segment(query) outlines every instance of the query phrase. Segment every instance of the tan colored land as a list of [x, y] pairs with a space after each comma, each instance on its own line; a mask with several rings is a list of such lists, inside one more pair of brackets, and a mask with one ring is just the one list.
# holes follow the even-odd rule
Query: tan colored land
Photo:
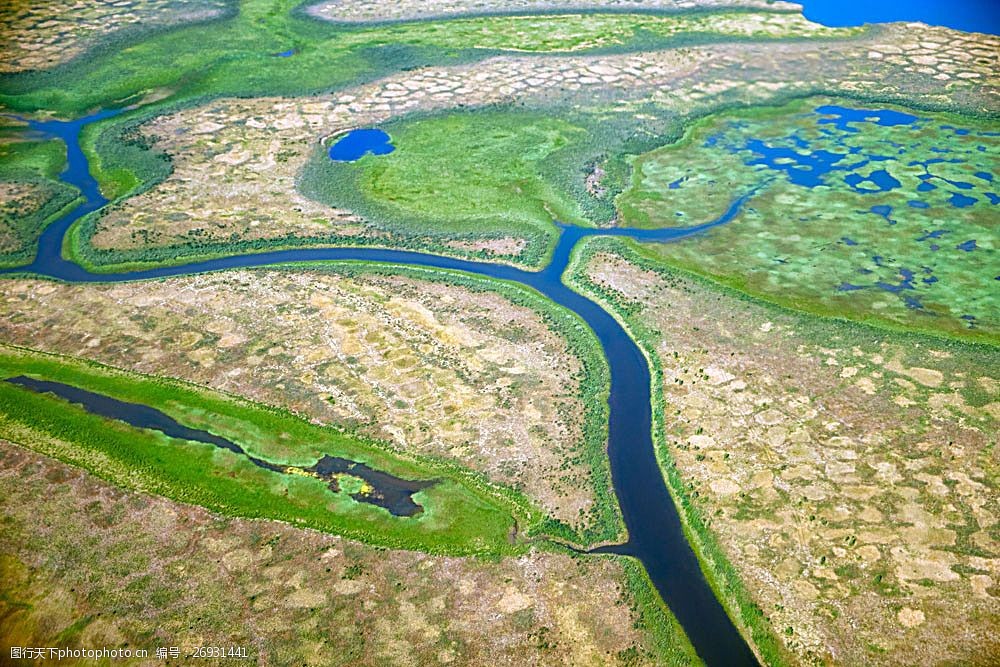
[[76, 0], [70, 3], [59, 0], [6, 0], [0, 7], [0, 48], [4, 53], [0, 63], [0, 72], [13, 72], [49, 68], [78, 56], [102, 37], [127, 26], [168, 25], [208, 19], [222, 14], [226, 3], [222, 0], [200, 0], [196, 3], [186, 3], [173, 0]]
[[[467, 66], [423, 69], [402, 73], [343, 93], [307, 99], [228, 99], [154, 119], [140, 128], [173, 160], [174, 172], [160, 185], [113, 208], [98, 223], [92, 244], [101, 249], [130, 249], [232, 239], [272, 239], [290, 236], [350, 239], [357, 236], [390, 239], [348, 211], [334, 210], [311, 201], [296, 191], [296, 178], [318, 142], [348, 129], [379, 123], [406, 113], [511, 102], [544, 105], [560, 100], [596, 105], [601, 100], [646, 115], [651, 105], [666, 117], [704, 114], [724, 103], [762, 104], [783, 96], [822, 89], [920, 99], [922, 104], [945, 104], [974, 111], [1000, 105], [1000, 39], [917, 25], [897, 25], [860, 40], [785, 43], [779, 50], [768, 44], [740, 43], [601, 57], [502, 57]], [[517, 254], [524, 240], [504, 239], [493, 252], [499, 256]]]
[[719, 292], [700, 282], [642, 269], [616, 253], [602, 251], [586, 266], [589, 279], [634, 306], [630, 326], [663, 364], [663, 437], [691, 496], [750, 592], [790, 650], [805, 664], [891, 665], [934, 664], [989, 665], [1000, 660], [1000, 539], [1000, 472], [996, 447], [1000, 424], [1000, 363], [996, 352], [816, 320]]
[[326, 20], [343, 22], [400, 21], [474, 14], [517, 13], [535, 13], [551, 11], [609, 9], [618, 11], [654, 9], [668, 11], [689, 10], [695, 8], [725, 8], [738, 7], [777, 10], [799, 10], [799, 5], [785, 1], [769, 2], [765, 0], [430, 0], [404, 0], [383, 4], [373, 3], [362, 0], [332, 0], [312, 5], [306, 10], [309, 14]]
[[[0, 633], [6, 645], [83, 648], [128, 646], [135, 648], [178, 647], [184, 657], [200, 645], [244, 646], [250, 660], [222, 660], [205, 664], [437, 665], [607, 665], [634, 652], [636, 664], [654, 664], [650, 635], [632, 625], [638, 620], [620, 560], [612, 558], [577, 559], [538, 552], [494, 562], [377, 549], [355, 542], [274, 522], [223, 518], [198, 508], [115, 488], [81, 471], [0, 440], [0, 582]], [[151, 658], [122, 664], [164, 664]]]
[[354, 428], [406, 450], [445, 457], [487, 474], [493, 480], [521, 488], [548, 513], [577, 527], [589, 523], [595, 487], [586, 463], [570, 461], [582, 445], [582, 404], [577, 396], [581, 362], [538, 313], [491, 292], [478, 292], [445, 283], [375, 275], [343, 276], [298, 270], [292, 271], [239, 271], [146, 283], [74, 286], [34, 281], [5, 281], [0, 315], [0, 338], [7, 342], [86, 358], [145, 373], [177, 377], [294, 410], [318, 421]]

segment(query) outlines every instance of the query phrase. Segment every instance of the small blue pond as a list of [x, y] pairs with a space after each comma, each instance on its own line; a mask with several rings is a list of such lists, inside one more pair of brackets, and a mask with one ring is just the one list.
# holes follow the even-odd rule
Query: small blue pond
[[366, 154], [381, 155], [392, 153], [396, 149], [391, 143], [390, 136], [382, 130], [376, 129], [358, 129], [348, 132], [329, 148], [329, 157], [335, 161], [355, 161]]

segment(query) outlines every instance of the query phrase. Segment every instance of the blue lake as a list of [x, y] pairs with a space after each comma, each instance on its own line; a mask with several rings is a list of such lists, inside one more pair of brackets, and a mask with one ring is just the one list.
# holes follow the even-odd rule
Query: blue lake
[[901, 21], [917, 21], [932, 25], [944, 26], [968, 32], [1000, 34], [1000, 2], [993, 0], [903, 0], [874, 1], [870, 0], [795, 0], [804, 7], [804, 15], [814, 22], [833, 27], [859, 26], [868, 23], [881, 23]]
[[391, 143], [390, 136], [382, 130], [376, 129], [355, 129], [346, 134], [329, 148], [329, 157], [334, 161], [356, 161], [366, 154], [381, 155], [392, 153], [396, 149]]

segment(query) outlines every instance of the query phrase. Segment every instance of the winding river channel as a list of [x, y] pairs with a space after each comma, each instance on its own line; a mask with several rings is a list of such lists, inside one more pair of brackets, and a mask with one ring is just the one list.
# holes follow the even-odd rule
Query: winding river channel
[[741, 209], [749, 195], [736, 200], [721, 218], [694, 228], [648, 230], [563, 227], [550, 264], [540, 271], [526, 271], [506, 265], [463, 260], [409, 251], [366, 248], [304, 248], [231, 256], [175, 266], [120, 273], [94, 273], [61, 256], [64, 238], [72, 223], [107, 204], [90, 172], [88, 162], [79, 145], [79, 133], [86, 124], [113, 115], [116, 111], [106, 111], [73, 121], [29, 121], [31, 129], [66, 142], [69, 162], [60, 179], [80, 190], [84, 202], [48, 226], [41, 235], [36, 259], [29, 265], [0, 271], [7, 274], [31, 274], [76, 283], [107, 283], [133, 281], [232, 269], [321, 261], [363, 261], [454, 270], [520, 283], [536, 290], [581, 317], [598, 337], [610, 367], [609, 457], [613, 483], [629, 537], [627, 544], [598, 551], [628, 554], [640, 560], [660, 594], [680, 622], [700, 657], [710, 666], [756, 665], [757, 659], [735, 627], [703, 575], [699, 563], [684, 534], [678, 512], [656, 460], [651, 433], [651, 377], [644, 355], [619, 322], [598, 304], [567, 287], [561, 280], [573, 248], [582, 237], [594, 235], [617, 235], [650, 242], [669, 242], [730, 221]]

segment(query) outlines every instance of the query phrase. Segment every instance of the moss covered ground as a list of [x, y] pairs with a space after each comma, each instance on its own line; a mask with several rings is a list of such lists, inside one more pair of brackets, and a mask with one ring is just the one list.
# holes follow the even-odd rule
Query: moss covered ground
[[367, 155], [355, 162], [334, 162], [318, 149], [305, 173], [303, 191], [332, 206], [352, 210], [391, 228], [447, 237], [511, 235], [531, 239], [535, 254], [554, 245], [557, 234], [555, 220], [587, 225], [588, 221], [573, 193], [561, 186], [557, 166], [566, 166], [565, 155], [595, 149], [587, 125], [547, 115], [501, 110], [460, 112], [385, 124], [395, 150], [387, 155]]

